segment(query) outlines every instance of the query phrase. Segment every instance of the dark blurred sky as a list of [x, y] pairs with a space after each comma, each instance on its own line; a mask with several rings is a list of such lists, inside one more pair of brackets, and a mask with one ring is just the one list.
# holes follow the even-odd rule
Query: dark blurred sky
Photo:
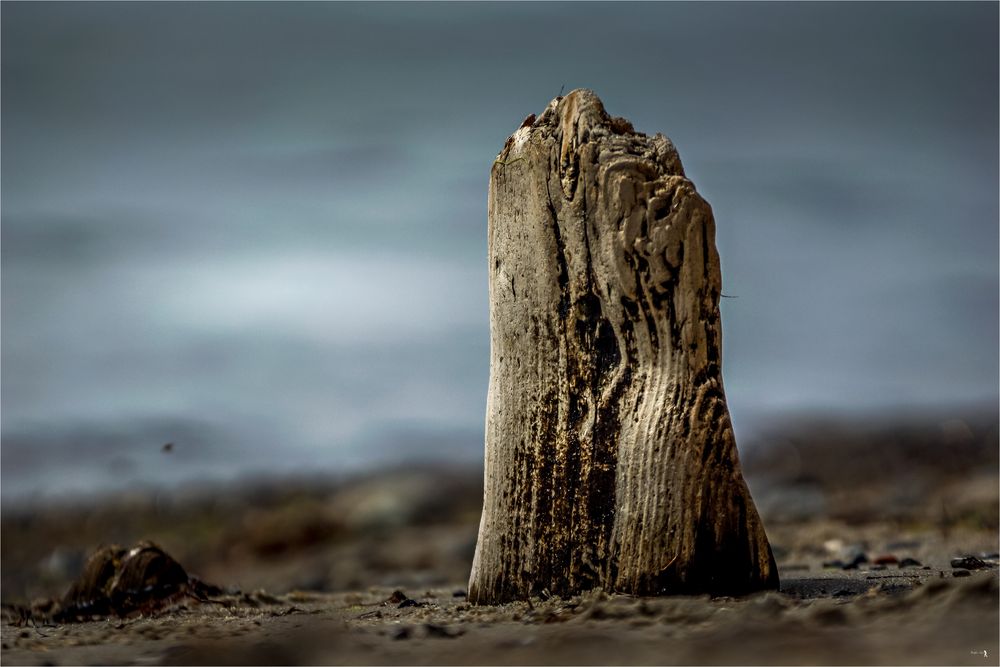
[[[715, 209], [725, 288], [723, 308], [726, 385], [738, 437], [774, 416], [805, 410], [857, 412], [998, 401], [998, 3], [343, 4], [307, 3], [2, 3], [2, 473], [5, 498], [47, 490], [297, 468], [341, 470], [402, 458], [476, 461], [481, 454], [488, 367], [486, 192], [492, 159], [526, 114], [540, 111], [561, 89], [594, 88], [611, 112], [675, 140], [690, 178]], [[176, 440], [169, 457], [158, 446]]]

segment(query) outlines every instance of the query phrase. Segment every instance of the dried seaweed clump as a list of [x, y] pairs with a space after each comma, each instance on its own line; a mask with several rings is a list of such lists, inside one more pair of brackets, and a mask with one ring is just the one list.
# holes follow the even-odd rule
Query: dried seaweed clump
[[190, 597], [203, 602], [208, 601], [205, 596], [221, 594], [221, 589], [191, 577], [179, 563], [155, 543], [143, 541], [128, 549], [117, 545], [103, 546], [93, 553], [87, 561], [81, 574], [62, 598], [34, 605], [29, 615], [34, 620], [50, 620], [58, 622], [85, 621], [113, 616], [122, 617], [138, 614], [149, 614], [161, 611], [185, 598]]

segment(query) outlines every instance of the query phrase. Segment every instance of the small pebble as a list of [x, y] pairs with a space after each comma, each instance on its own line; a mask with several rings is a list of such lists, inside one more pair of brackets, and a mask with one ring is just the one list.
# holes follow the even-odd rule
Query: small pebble
[[885, 554], [877, 557], [873, 562], [877, 565], [885, 565], [896, 564], [900, 561], [892, 554]]
[[397, 608], [421, 607], [426, 605], [409, 598], [399, 603]]
[[906, 557], [899, 561], [898, 567], [901, 569], [908, 567], [920, 567], [921, 563], [915, 559], [910, 557]]
[[466, 597], [467, 597], [467, 593], [465, 590], [459, 589], [453, 592], [452, 596], [457, 598]]
[[957, 569], [953, 571], [953, 577], [967, 577], [971, 575], [970, 571], [963, 569]]
[[952, 568], [958, 568], [971, 570], [978, 569], [983, 569], [991, 567], [991, 565], [973, 556], [967, 556], [963, 557], [957, 558], [951, 560], [950, 564]]
[[869, 562], [867, 557], [862, 553], [855, 555], [853, 560], [843, 565], [842, 569], [847, 570], [851, 570], [858, 569], [861, 564], [864, 564]]
[[387, 600], [385, 601], [386, 603], [397, 604], [410, 599], [405, 593], [400, 590], [395, 590]]
[[869, 562], [863, 545], [859, 544], [847, 546], [839, 556], [846, 562], [856, 561], [860, 563], [865, 563]]

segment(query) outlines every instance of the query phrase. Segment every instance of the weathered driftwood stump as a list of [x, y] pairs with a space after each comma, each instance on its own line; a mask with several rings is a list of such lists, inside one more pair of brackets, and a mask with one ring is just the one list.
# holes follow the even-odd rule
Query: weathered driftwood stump
[[485, 502], [469, 588], [471, 602], [489, 604], [546, 593], [565, 595], [596, 587], [633, 594], [740, 593], [778, 586], [777, 571], [763, 527], [742, 476], [722, 383], [719, 303], [721, 280], [711, 208], [685, 176], [678, 154], [667, 137], [637, 134], [627, 120], [608, 116], [600, 100], [589, 90], [576, 90], [551, 102], [537, 121], [532, 115], [509, 139], [492, 169], [489, 193], [489, 239], [491, 358], [486, 430]]

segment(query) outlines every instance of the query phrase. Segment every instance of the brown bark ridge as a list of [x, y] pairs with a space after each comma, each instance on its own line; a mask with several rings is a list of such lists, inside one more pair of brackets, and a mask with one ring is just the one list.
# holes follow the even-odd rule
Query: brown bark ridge
[[592, 588], [642, 595], [709, 593], [734, 595], [778, 586], [777, 570], [763, 526], [742, 475], [722, 383], [719, 303], [721, 278], [712, 210], [686, 177], [674, 145], [665, 136], [638, 134], [627, 120], [609, 116], [593, 91], [580, 89], [553, 100], [537, 119], [530, 117], [508, 140], [493, 166], [488, 190], [491, 356], [486, 426], [484, 506], [469, 587], [470, 602], [489, 605], [536, 595], [569, 595]]

